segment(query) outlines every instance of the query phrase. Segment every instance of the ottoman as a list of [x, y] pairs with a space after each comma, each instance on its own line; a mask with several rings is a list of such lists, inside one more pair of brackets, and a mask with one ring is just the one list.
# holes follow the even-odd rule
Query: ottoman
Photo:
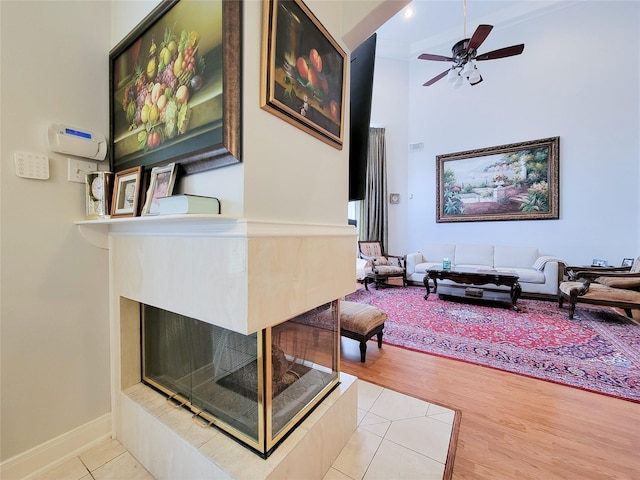
[[375, 335], [377, 335], [378, 348], [382, 348], [382, 339], [384, 324], [387, 318], [386, 313], [374, 306], [354, 302], [344, 301], [340, 301], [340, 325], [341, 335], [355, 340], [360, 342], [360, 346], [361, 362], [365, 362], [366, 352], [367, 347], [366, 342]]

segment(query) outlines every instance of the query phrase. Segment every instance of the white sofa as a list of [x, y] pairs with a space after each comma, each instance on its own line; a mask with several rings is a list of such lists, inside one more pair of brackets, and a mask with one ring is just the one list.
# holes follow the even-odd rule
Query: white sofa
[[[484, 244], [426, 244], [420, 252], [408, 254], [406, 258], [407, 280], [412, 283], [423, 285], [425, 275], [428, 269], [442, 267], [443, 258], [448, 258], [451, 262], [451, 269], [494, 269], [498, 271], [511, 271], [518, 274], [523, 295], [534, 296], [552, 296], [557, 299], [559, 284], [562, 280], [564, 272], [564, 263], [555, 256], [540, 253], [536, 247], [507, 246]], [[489, 285], [486, 288], [505, 289], [509, 287]], [[450, 280], [437, 281], [443, 284], [453, 284]]]

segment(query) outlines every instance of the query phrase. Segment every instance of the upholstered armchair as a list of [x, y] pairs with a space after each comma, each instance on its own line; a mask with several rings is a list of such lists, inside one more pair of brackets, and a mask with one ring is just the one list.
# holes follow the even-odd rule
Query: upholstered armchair
[[368, 291], [368, 283], [375, 283], [376, 288], [386, 285], [389, 278], [402, 278], [402, 286], [406, 286], [406, 267], [405, 256], [391, 255], [384, 252], [380, 241], [358, 241], [360, 258], [366, 260], [365, 270], [364, 285]]
[[569, 280], [560, 284], [558, 299], [561, 308], [565, 299], [569, 301], [569, 318], [572, 319], [574, 315], [576, 304], [581, 303], [619, 308], [623, 309], [629, 318], [633, 318], [632, 310], [640, 308], [640, 257], [638, 257], [632, 266], [628, 267], [591, 268], [587, 267], [566, 267], [566, 274]]

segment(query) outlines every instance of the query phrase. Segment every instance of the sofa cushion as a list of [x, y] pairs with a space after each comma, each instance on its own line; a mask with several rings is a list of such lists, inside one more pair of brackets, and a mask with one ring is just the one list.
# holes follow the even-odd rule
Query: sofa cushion
[[500, 271], [509, 271], [514, 272], [518, 275], [520, 283], [545, 284], [546, 278], [542, 271], [530, 268], [512, 268], [508, 269], [497, 269]]
[[494, 266], [497, 268], [503, 267], [520, 268], [532, 268], [539, 255], [538, 249], [533, 247], [504, 246], [496, 245], [494, 248]]
[[451, 268], [458, 271], [470, 271], [474, 272], [480, 270], [493, 270], [493, 265], [489, 264], [456, 264]]
[[421, 274], [426, 274], [427, 270], [435, 268], [441, 268], [442, 266], [442, 262], [423, 262], [425, 263], [420, 263], [415, 266], [415, 272]]
[[429, 244], [424, 246], [423, 250], [421, 252], [424, 261], [430, 263], [438, 264], [442, 265], [442, 261], [444, 258], [448, 258], [453, 261], [455, 253], [456, 246], [452, 244]]
[[493, 267], [494, 263], [494, 245], [474, 244], [460, 244], [455, 246], [455, 256], [452, 262], [455, 266], [464, 265], [479, 265]]

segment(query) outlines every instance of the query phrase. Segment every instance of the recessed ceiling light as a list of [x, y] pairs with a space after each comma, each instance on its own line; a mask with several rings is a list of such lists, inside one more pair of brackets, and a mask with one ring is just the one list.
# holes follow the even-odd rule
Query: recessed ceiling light
[[404, 10], [403, 15], [405, 19], [409, 19], [414, 16], [415, 11], [414, 10], [412, 6], [409, 6]]

